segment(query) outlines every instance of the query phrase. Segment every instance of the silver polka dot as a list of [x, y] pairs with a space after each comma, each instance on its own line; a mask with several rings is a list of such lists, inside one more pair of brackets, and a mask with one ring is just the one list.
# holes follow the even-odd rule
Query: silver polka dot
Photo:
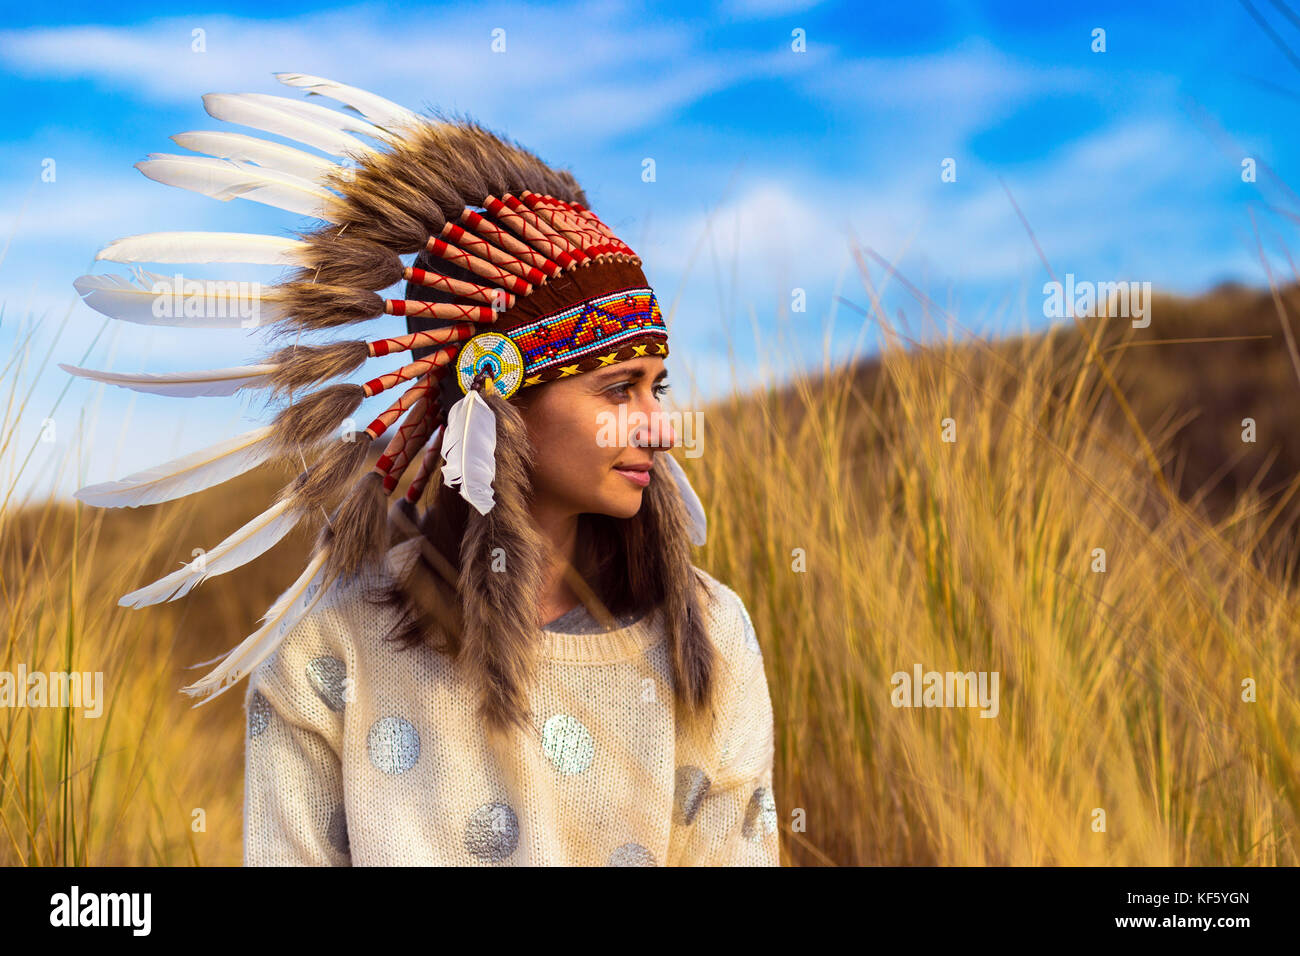
[[698, 767], [691, 765], [685, 765], [677, 769], [674, 799], [674, 818], [677, 823], [688, 826], [693, 822], [710, 787], [711, 782], [705, 773]]
[[772, 791], [765, 787], [759, 787], [753, 793], [746, 809], [742, 826], [742, 832], [745, 838], [751, 840], [759, 840], [775, 831], [777, 824], [777, 813]]
[[269, 723], [272, 712], [271, 705], [265, 696], [259, 691], [254, 691], [249, 707], [248, 714], [249, 734], [250, 738], [259, 735], [265, 731]]
[[305, 668], [306, 674], [315, 692], [332, 711], [338, 712], [343, 710], [345, 705], [344, 692], [344, 683], [346, 676], [346, 666], [341, 659], [331, 656], [323, 656], [312, 659]]
[[646, 848], [638, 843], [630, 842], [622, 845], [613, 851], [607, 865], [618, 867], [647, 866], [652, 867], [656, 865], [653, 854]]
[[594, 739], [583, 723], [573, 716], [561, 713], [553, 715], [543, 724], [542, 747], [547, 757], [561, 774], [570, 775], [581, 773], [590, 767], [594, 754]]
[[331, 845], [340, 852], [345, 854], [349, 853], [350, 845], [344, 808], [340, 804], [332, 811], [327, 828], [327, 837]]
[[377, 720], [369, 730], [367, 742], [369, 757], [374, 767], [388, 774], [400, 774], [414, 766], [420, 754], [420, 740], [415, 728], [409, 721], [397, 716], [389, 716]]
[[478, 858], [494, 862], [507, 858], [517, 847], [519, 839], [519, 826], [517, 817], [511, 807], [502, 803], [490, 803], [478, 807], [469, 819], [465, 836], [465, 845], [468, 852]]

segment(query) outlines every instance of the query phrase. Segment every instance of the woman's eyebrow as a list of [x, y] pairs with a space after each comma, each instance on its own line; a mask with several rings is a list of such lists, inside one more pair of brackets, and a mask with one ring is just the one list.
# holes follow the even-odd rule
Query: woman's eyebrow
[[628, 369], [610, 369], [604, 374], [597, 373], [596, 376], [601, 384], [624, 379], [635, 381], [643, 377], [644, 373], [642, 369], [638, 368], [632, 368]]
[[[646, 373], [644, 369], [637, 367], [623, 369], [609, 369], [602, 372], [591, 372], [591, 377], [597, 389], [605, 386], [615, 381], [622, 381], [637, 382], [644, 378]], [[664, 368], [653, 378], [656, 383], [668, 376], [668, 369]]]

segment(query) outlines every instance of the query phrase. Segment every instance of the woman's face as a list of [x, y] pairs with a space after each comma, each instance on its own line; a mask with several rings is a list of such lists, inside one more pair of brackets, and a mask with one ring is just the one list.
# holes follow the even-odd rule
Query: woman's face
[[660, 405], [660, 396], [668, 387], [662, 381], [668, 373], [660, 356], [633, 359], [538, 386], [521, 411], [536, 454], [532, 475], [534, 501], [557, 513], [598, 513], [626, 519], [638, 513], [647, 481], [660, 480], [649, 472], [656, 451], [675, 445], [677, 439]]

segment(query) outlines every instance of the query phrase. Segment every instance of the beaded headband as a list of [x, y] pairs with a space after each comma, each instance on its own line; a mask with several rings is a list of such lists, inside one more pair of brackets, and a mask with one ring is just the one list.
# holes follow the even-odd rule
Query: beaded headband
[[[417, 503], [436, 468], [481, 515], [493, 509], [495, 426], [489, 394], [508, 397], [524, 388], [639, 357], [667, 355], [667, 328], [636, 254], [590, 208], [575, 178], [468, 120], [426, 118], [367, 91], [305, 74], [275, 74], [285, 84], [340, 103], [345, 110], [264, 94], [207, 94], [203, 105], [212, 117], [278, 135], [319, 152], [232, 132], [187, 132], [172, 138], [195, 155], [152, 154], [136, 166], [149, 178], [226, 201], [237, 196], [324, 222], [298, 239], [243, 233], [162, 232], [117, 239], [96, 257], [123, 263], [245, 263], [296, 267], [288, 279], [271, 286], [155, 275], [135, 266], [136, 282], [116, 276], [84, 275], [74, 284], [88, 306], [113, 318], [142, 324], [205, 328], [269, 327], [273, 335], [295, 337], [258, 364], [193, 372], [121, 374], [62, 365], [70, 374], [150, 393], [185, 397], [226, 395], [257, 387], [290, 399], [270, 425], [126, 478], [81, 489], [78, 499], [101, 507], [136, 507], [179, 498], [224, 482], [271, 459], [313, 463], [282, 491], [272, 507], [183, 568], [120, 599], [123, 606], [142, 607], [180, 598], [203, 580], [255, 560], [302, 522], [326, 520], [308, 567], [263, 618], [263, 625], [186, 693], [215, 695], [251, 671], [318, 599], [329, 582], [378, 557], [386, 498], [420, 459], [404, 502]], [[437, 322], [439, 327], [376, 340], [303, 344], [302, 336], [385, 316], [405, 316]], [[362, 384], [323, 384], [356, 371], [369, 359], [410, 351], [423, 355]], [[363, 401], [400, 387], [405, 390], [359, 433], [350, 425]], [[382, 298], [377, 292], [404, 280], [435, 292], [441, 301]], [[663, 455], [695, 522], [700, 544], [704, 518], [679, 466]], [[403, 264], [400, 254], [438, 258], [471, 280]], [[445, 408], [438, 387], [453, 375], [460, 397]], [[391, 430], [393, 436], [368, 471], [370, 447]]]

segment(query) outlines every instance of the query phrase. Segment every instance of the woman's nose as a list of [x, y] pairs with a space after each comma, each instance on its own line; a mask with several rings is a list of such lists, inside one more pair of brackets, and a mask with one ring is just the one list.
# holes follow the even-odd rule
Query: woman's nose
[[652, 399], [642, 408], [647, 420], [646, 424], [639, 428], [636, 444], [646, 447], [670, 448], [676, 445], [677, 437], [667, 414], [661, 407], [657, 399]]

